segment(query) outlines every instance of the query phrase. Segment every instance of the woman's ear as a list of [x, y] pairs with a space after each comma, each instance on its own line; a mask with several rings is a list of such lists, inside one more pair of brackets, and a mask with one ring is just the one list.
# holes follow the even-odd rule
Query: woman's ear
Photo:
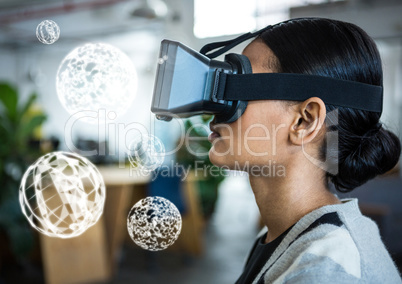
[[320, 98], [316, 97], [312, 97], [301, 103], [296, 106], [295, 112], [295, 116], [292, 123], [290, 127], [290, 141], [295, 145], [302, 145], [308, 143], [312, 141], [316, 138], [324, 123], [326, 116], [326, 110], [324, 102]]

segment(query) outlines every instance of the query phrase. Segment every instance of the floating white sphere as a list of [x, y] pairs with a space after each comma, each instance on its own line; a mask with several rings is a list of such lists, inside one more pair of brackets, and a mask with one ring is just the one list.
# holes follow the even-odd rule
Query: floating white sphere
[[137, 202], [130, 211], [127, 218], [127, 224], [128, 232], [131, 238], [137, 245], [146, 250], [155, 251], [164, 250], [175, 242], [180, 235], [182, 224], [182, 218], [176, 206], [168, 200], [164, 198], [155, 196], [156, 197], [147, 197]]
[[[130, 106], [135, 96], [137, 88], [137, 75], [131, 59], [117, 48], [111, 45], [102, 43], [88, 43], [74, 49], [64, 58], [59, 67], [56, 79], [56, 87], [58, 96], [62, 104], [70, 114], [89, 111], [93, 112], [97, 112], [101, 109], [105, 109], [107, 113], [112, 111], [120, 115], [124, 114]], [[82, 119], [88, 122], [98, 123], [98, 119]]]
[[134, 167], [138, 167], [142, 170], [147, 171], [152, 171], [159, 167], [163, 163], [165, 155], [165, 148], [163, 142], [157, 137], [153, 135], [140, 135], [130, 143], [129, 150], [127, 154], [130, 162]]
[[61, 152], [52, 152], [41, 157], [27, 169], [22, 179], [19, 191], [19, 199], [22, 211], [34, 229], [48, 236], [63, 238], [69, 238], [77, 236], [84, 232], [98, 221], [103, 212], [106, 194], [105, 187], [102, 176], [94, 165], [85, 158], [73, 153]]
[[39, 41], [45, 44], [52, 44], [58, 40], [60, 36], [60, 29], [58, 25], [54, 21], [50, 20], [45, 20], [38, 24], [38, 25], [36, 29], [36, 35]]

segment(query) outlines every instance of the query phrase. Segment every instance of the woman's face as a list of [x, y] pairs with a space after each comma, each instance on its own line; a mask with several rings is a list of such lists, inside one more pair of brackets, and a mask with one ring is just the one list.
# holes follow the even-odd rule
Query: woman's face
[[[215, 124], [213, 120], [210, 125], [212, 132], [208, 139], [212, 142], [212, 147], [209, 153], [209, 156], [212, 163], [218, 166], [224, 166], [236, 170], [247, 170], [251, 167], [259, 167], [271, 164], [286, 164], [287, 157], [288, 129], [292, 119], [288, 114], [288, 106], [281, 101], [275, 100], [263, 100], [259, 101], [249, 101], [248, 105], [244, 113], [239, 119], [232, 123], [228, 124]], [[253, 73], [271, 73], [276, 72], [270, 66], [275, 64], [267, 64], [270, 62], [275, 62], [275, 56], [271, 50], [263, 43], [259, 41], [254, 41], [244, 49], [243, 54], [249, 58], [252, 66]]]

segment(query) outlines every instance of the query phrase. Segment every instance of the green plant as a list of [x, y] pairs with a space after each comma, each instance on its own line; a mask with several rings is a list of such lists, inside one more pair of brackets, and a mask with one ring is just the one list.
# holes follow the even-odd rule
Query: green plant
[[31, 94], [25, 102], [19, 102], [19, 96], [16, 88], [5, 82], [0, 83], [0, 182], [1, 186], [0, 195], [0, 231], [6, 234], [11, 246], [12, 252], [17, 256], [22, 256], [29, 252], [33, 244], [33, 236], [28, 223], [22, 213], [20, 207], [18, 200], [18, 194], [19, 186], [23, 174], [26, 169], [40, 154], [39, 148], [32, 145], [33, 132], [37, 127], [41, 126], [46, 119], [45, 114], [40, 114], [30, 115], [30, 111], [37, 98], [35, 93]]
[[[211, 119], [211, 115], [204, 115], [191, 119], [185, 120], [185, 128], [186, 138], [190, 138], [179, 150], [177, 154], [177, 162], [182, 165], [195, 171], [198, 171], [197, 175], [198, 179], [198, 192], [204, 217], [208, 219], [214, 211], [216, 202], [218, 197], [218, 185], [224, 180], [224, 176], [220, 175], [218, 171], [211, 171], [213, 165], [209, 159], [208, 152], [211, 147], [211, 143], [207, 139], [208, 134], [205, 130], [206, 127], [200, 127], [206, 125]], [[204, 153], [195, 155], [192, 153]], [[195, 120], [197, 123], [197, 128], [194, 122]]]

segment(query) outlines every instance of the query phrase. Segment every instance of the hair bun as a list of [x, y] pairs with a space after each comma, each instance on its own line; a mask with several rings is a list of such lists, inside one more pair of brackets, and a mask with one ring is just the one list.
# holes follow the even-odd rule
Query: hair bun
[[377, 122], [371, 130], [376, 131], [377, 132], [381, 130], [383, 125], [382, 123], [378, 122], [378, 124]]
[[[348, 146], [355, 144], [355, 151], [344, 150], [345, 153], [339, 152], [339, 171], [337, 175], [330, 177], [338, 191], [347, 192], [363, 184], [377, 176], [385, 173], [393, 168], [398, 162], [401, 151], [401, 146], [399, 138], [393, 133], [383, 128], [382, 123], [378, 123], [359, 138], [348, 138]], [[352, 147], [346, 147], [350, 149]]]
[[368, 139], [372, 137], [377, 135], [380, 131], [382, 128], [383, 123], [376, 123], [373, 128], [369, 129], [361, 138], [361, 142], [359, 146], [361, 146], [364, 142], [369, 141]]

